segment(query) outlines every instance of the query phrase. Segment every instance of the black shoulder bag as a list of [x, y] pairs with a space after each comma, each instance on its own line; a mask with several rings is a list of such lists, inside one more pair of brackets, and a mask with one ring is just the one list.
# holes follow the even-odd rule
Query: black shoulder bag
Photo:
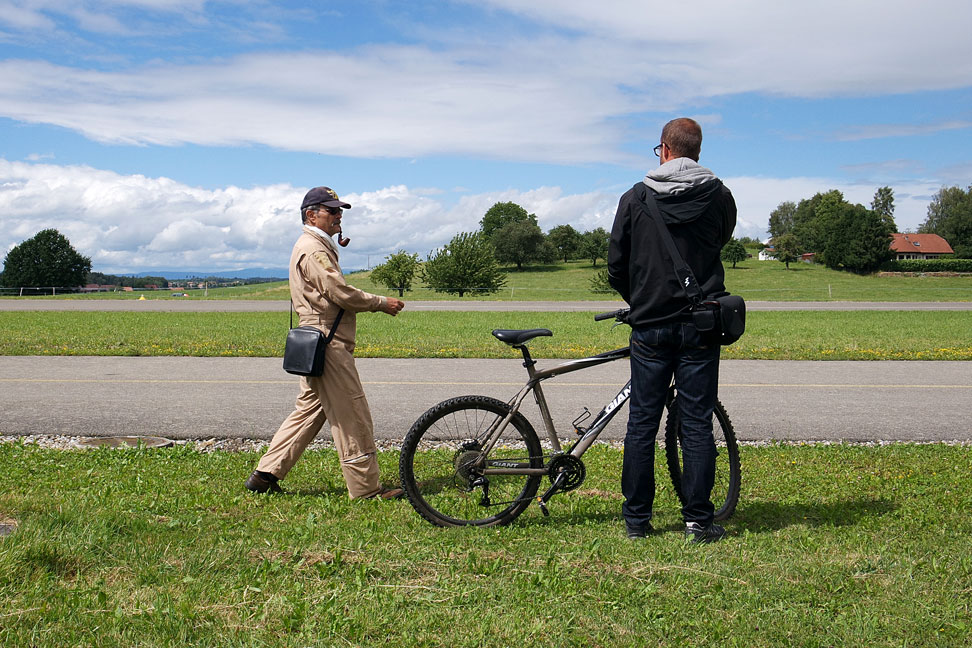
[[318, 328], [311, 326], [305, 326], [293, 327], [293, 311], [291, 302], [291, 311], [290, 328], [286, 340], [283, 362], [283, 367], [286, 372], [297, 375], [317, 377], [322, 375], [324, 370], [326, 348], [333, 338], [344, 313], [343, 307], [339, 312], [326, 338]]
[[694, 325], [706, 339], [721, 345], [730, 345], [741, 337], [745, 329], [745, 303], [742, 297], [728, 294], [703, 298], [701, 289], [689, 265], [684, 262], [664, 221], [653, 196], [643, 182], [639, 182], [634, 187], [635, 196], [639, 198], [656, 225], [661, 239], [664, 243], [672, 261], [675, 273], [691, 304], [690, 309]]

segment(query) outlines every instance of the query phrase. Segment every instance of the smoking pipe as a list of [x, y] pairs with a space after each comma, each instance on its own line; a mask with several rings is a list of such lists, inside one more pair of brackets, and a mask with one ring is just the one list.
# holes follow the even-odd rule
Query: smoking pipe
[[351, 239], [349, 238], [345, 238], [343, 237], [341, 232], [338, 232], [338, 242], [341, 247], [345, 247], [349, 244]]

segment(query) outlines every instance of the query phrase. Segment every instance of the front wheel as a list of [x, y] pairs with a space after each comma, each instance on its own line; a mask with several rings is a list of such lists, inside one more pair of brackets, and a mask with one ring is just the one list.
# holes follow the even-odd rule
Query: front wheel
[[533, 427], [519, 412], [515, 414], [490, 453], [486, 455], [481, 451], [491, 432], [511, 411], [507, 403], [485, 396], [463, 396], [444, 401], [425, 412], [413, 425], [405, 437], [400, 457], [400, 478], [410, 503], [423, 518], [438, 526], [487, 526], [508, 524], [525, 510], [536, 493], [541, 479], [539, 475], [516, 474], [484, 475], [482, 471], [491, 466], [509, 468], [543, 468], [542, 448]]
[[[738, 502], [741, 484], [741, 469], [737, 442], [733, 426], [723, 405], [717, 400], [713, 415], [713, 434], [717, 450], [715, 479], [711, 497], [715, 508], [714, 519], [718, 521], [728, 519], [733, 513]], [[681, 486], [682, 468], [680, 446], [683, 441], [677, 396], [669, 404], [665, 432], [666, 458], [674, 489], [680, 502], [684, 505], [684, 498]]]

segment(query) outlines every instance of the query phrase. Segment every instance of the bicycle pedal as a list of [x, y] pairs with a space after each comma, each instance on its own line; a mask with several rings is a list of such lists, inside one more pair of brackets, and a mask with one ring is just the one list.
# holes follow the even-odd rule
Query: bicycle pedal
[[545, 517], [549, 517], [549, 512], [545, 501], [540, 496], [537, 501], [542, 513]]

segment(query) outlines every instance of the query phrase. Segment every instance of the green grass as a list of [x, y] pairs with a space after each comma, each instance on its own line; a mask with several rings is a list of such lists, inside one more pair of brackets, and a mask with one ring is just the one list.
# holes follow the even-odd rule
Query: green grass
[[[618, 489], [621, 451], [598, 445], [587, 456], [588, 480], [576, 491], [553, 498], [549, 519], [532, 507], [511, 527], [496, 529], [435, 529], [403, 502], [349, 502], [333, 450], [309, 451], [284, 483], [290, 495], [253, 497], [241, 488], [258, 455], [197, 452], [191, 447], [155, 450], [60, 451], [0, 443], [5, 486], [0, 493], [0, 522], [17, 524], [14, 534], [0, 538], [0, 646], [265, 646], [573, 646], [720, 645], [743, 646], [967, 646], [972, 630], [972, 556], [968, 550], [972, 527], [972, 448], [939, 445], [742, 447], [743, 493], [726, 542], [707, 546], [686, 545], [681, 537], [678, 509], [667, 478], [659, 472], [655, 524], [660, 532], [639, 543], [623, 538]], [[397, 453], [384, 451], [379, 458], [384, 478], [395, 478]]]
[[[819, 265], [793, 263], [788, 271], [783, 264], [775, 261], [762, 262], [751, 259], [726, 269], [726, 285], [729, 290], [749, 300], [764, 301], [972, 301], [972, 276], [943, 277], [939, 276], [859, 275], [831, 270]], [[529, 269], [519, 272], [508, 270], [507, 287], [491, 295], [477, 294], [464, 296], [462, 300], [547, 301], [619, 299], [616, 294], [595, 293], [590, 290], [590, 278], [604, 267], [603, 261], [593, 268], [589, 262], [573, 262]], [[378, 294], [397, 294], [372, 283], [368, 272], [350, 274], [347, 281], [361, 289]], [[436, 293], [418, 285], [416, 290], [406, 293], [404, 300], [457, 300], [458, 296]], [[267, 290], [264, 295], [273, 299], [273, 291]]]
[[[750, 259], [726, 270], [726, 283], [729, 290], [750, 300], [786, 301], [972, 301], [972, 276], [862, 276], [831, 270], [819, 265], [793, 263], [788, 271], [781, 262]], [[493, 294], [472, 293], [460, 300], [547, 301], [616, 299], [616, 294], [595, 293], [590, 290], [590, 278], [605, 267], [602, 260], [596, 267], [585, 261], [572, 261], [566, 264], [530, 267], [521, 272], [507, 268], [507, 286]], [[137, 299], [141, 295], [154, 299], [216, 299], [289, 300], [286, 282], [187, 291], [189, 298], [173, 298], [170, 291], [138, 291], [123, 293], [95, 293], [84, 295], [65, 295], [64, 299]], [[348, 275], [349, 283], [369, 292], [386, 295], [398, 295], [383, 286], [372, 284], [368, 270]], [[404, 300], [459, 300], [458, 296], [435, 293], [416, 281], [416, 289], [405, 294]]]
[[[0, 355], [61, 355], [236, 356], [281, 357], [288, 321], [286, 313], [180, 313], [0, 311]], [[861, 360], [892, 359], [923, 360], [972, 360], [972, 314], [965, 312], [881, 311], [825, 312], [783, 312], [761, 311], [748, 314], [746, 334], [737, 344], [723, 348], [723, 357], [740, 359]], [[428, 357], [513, 358], [519, 355], [489, 335], [493, 328], [550, 328], [555, 336], [531, 341], [531, 349], [537, 358], [577, 358], [627, 345], [628, 328], [593, 322], [591, 313], [467, 312], [405, 311], [395, 318], [382, 314], [359, 314], [356, 356], [363, 357]]]

